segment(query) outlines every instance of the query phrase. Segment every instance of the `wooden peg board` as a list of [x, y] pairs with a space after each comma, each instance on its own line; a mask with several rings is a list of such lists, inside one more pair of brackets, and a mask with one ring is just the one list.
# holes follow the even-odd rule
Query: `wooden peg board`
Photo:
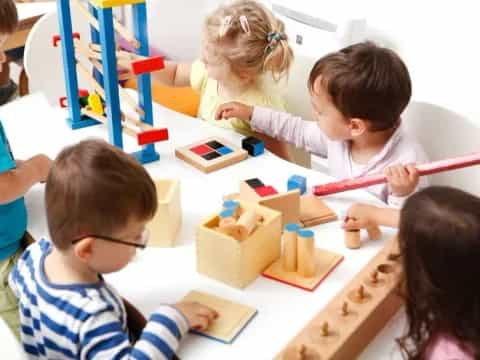
[[197, 291], [192, 291], [181, 301], [186, 302], [196, 302], [209, 307], [217, 311], [220, 316], [214, 321], [209, 329], [205, 331], [192, 331], [192, 332], [223, 343], [231, 344], [253, 318], [257, 314], [257, 310], [251, 307], [243, 305], [220, 298], [209, 294]]
[[[404, 302], [398, 294], [401, 280], [401, 263], [390, 255], [399, 253], [397, 240], [395, 237], [385, 246], [383, 250], [369, 262], [347, 286], [319, 313], [308, 324], [277, 356], [277, 360], [307, 359], [305, 354], [309, 354], [308, 359], [337, 360], [352, 359], [356, 358], [399, 309]], [[378, 270], [378, 281], [373, 285], [371, 273]], [[361, 285], [363, 294], [362, 300], [357, 298]], [[325, 323], [328, 324], [328, 333], [325, 337]], [[345, 301], [347, 305], [345, 316]]]
[[223, 139], [216, 137], [212, 137], [183, 147], [175, 149], [175, 153], [176, 157], [183, 160], [206, 174], [237, 163], [247, 158], [248, 152], [235, 146]]

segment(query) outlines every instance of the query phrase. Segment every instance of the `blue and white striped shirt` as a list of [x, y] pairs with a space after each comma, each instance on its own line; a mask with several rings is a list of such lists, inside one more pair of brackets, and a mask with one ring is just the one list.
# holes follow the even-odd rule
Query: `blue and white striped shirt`
[[138, 341], [133, 345], [129, 340], [125, 308], [122, 300], [115, 290], [102, 279], [95, 284], [54, 285], [47, 279], [44, 269], [45, 258], [52, 251], [52, 244], [44, 239], [27, 248], [11, 274], [9, 282], [20, 303], [21, 335], [24, 348], [30, 358], [47, 359], [64, 359], [68, 358], [85, 359], [171, 359], [178, 346], [179, 342], [189, 329], [188, 322], [182, 314], [172, 307], [162, 306], [151, 315]]

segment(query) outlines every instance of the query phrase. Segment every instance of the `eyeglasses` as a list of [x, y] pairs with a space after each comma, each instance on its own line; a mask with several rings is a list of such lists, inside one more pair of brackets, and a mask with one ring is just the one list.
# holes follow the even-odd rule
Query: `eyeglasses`
[[86, 238], [91, 237], [111, 242], [131, 246], [142, 249], [145, 249], [147, 245], [148, 241], [150, 237], [150, 233], [148, 229], [145, 229], [142, 233], [140, 237], [140, 242], [132, 242], [106, 236], [93, 234], [87, 234], [73, 240], [71, 244], [75, 244]]

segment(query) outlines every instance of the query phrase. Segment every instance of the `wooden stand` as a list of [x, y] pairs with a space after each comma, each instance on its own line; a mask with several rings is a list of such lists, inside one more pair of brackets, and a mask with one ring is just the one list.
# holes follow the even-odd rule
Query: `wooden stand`
[[275, 280], [309, 291], [314, 291], [323, 279], [343, 260], [343, 256], [324, 250], [314, 248], [314, 235], [312, 231], [300, 229], [296, 224], [287, 224], [283, 236], [283, 255], [262, 273], [266, 277]]
[[[334, 360], [355, 359], [400, 308], [403, 302], [398, 293], [401, 280], [401, 265], [393, 254], [398, 254], [398, 244], [395, 237], [359, 273], [321, 312], [317, 314], [303, 330], [296, 336], [276, 358], [285, 360], [298, 359], [311, 359]], [[377, 272], [376, 284], [372, 286], [372, 273]], [[306, 353], [318, 355], [318, 357], [305, 357]], [[328, 326], [327, 332], [322, 330], [327, 322]]]

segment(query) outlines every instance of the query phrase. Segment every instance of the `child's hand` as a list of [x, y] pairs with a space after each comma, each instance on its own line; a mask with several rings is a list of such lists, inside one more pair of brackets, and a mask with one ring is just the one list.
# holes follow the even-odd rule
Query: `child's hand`
[[397, 165], [391, 166], [385, 169], [384, 173], [387, 178], [388, 184], [391, 189], [393, 195], [401, 197], [409, 195], [414, 191], [418, 184], [419, 180], [419, 174], [417, 169], [412, 163], [407, 165]]
[[253, 107], [237, 102], [229, 102], [219, 106], [216, 112], [215, 119], [218, 120], [232, 118], [237, 118], [241, 120], [250, 121], [253, 111]]
[[377, 215], [378, 210], [380, 210], [376, 206], [358, 203], [354, 203], [347, 211], [346, 214], [345, 219], [341, 227], [346, 230], [351, 230], [366, 229], [378, 226]]
[[218, 317], [218, 313], [214, 310], [210, 308], [200, 304], [196, 302], [185, 302], [174, 305], [187, 319], [191, 328], [195, 330], [200, 330], [202, 331], [208, 329], [212, 322]]

